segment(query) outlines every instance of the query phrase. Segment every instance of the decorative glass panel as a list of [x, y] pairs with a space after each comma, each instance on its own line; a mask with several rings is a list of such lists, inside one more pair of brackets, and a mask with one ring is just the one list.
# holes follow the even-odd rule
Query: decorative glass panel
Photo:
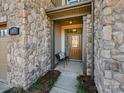
[[81, 34], [82, 32], [82, 28], [74, 28], [72, 29], [65, 29], [65, 33], [67, 33], [68, 35], [68, 33]]
[[75, 48], [79, 47], [79, 36], [72, 36], [72, 47]]

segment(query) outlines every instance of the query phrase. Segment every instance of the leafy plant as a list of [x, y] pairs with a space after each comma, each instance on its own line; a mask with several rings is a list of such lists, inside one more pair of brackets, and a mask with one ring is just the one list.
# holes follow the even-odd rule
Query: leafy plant
[[35, 89], [39, 90], [43, 88], [44, 87], [43, 84], [42, 84], [38, 81], [36, 81], [32, 86], [33, 89]]
[[46, 82], [45, 87], [49, 89], [52, 88], [53, 85], [55, 81], [54, 80], [50, 80]]
[[86, 88], [82, 82], [78, 82], [77, 86], [76, 84], [77, 93], [87, 93], [87, 92]]
[[52, 88], [53, 85], [55, 81], [53, 80], [49, 80], [44, 84], [40, 84], [42, 83], [38, 81], [33, 84], [32, 87], [34, 89], [39, 90], [44, 89], [48, 89]]

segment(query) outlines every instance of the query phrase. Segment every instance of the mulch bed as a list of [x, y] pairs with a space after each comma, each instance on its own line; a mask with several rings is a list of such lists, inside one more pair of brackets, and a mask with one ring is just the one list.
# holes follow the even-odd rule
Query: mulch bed
[[39, 78], [37, 82], [40, 82], [38, 83], [43, 85], [41, 85], [42, 87], [41, 88], [37, 88], [37, 86], [34, 87], [34, 85], [31, 86], [31, 88], [29, 88], [30, 93], [49, 93], [49, 92], [54, 84], [57, 80], [61, 73], [62, 72], [60, 72], [56, 70], [51, 70], [47, 72], [43, 77]]
[[13, 88], [3, 93], [49, 93], [49, 92], [53, 86], [54, 84], [57, 80], [61, 73], [62, 72], [60, 72], [56, 70], [51, 70], [49, 71], [43, 76], [38, 79], [26, 92], [24, 89], [20, 88]]
[[97, 89], [93, 80], [91, 80], [91, 76], [83, 76], [81, 75], [77, 77], [77, 80], [82, 81], [84, 85], [85, 86], [88, 93], [98, 93]]

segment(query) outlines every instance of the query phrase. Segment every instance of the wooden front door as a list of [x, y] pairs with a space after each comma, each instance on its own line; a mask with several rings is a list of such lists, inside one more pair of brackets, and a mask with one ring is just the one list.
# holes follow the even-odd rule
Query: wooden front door
[[78, 60], [82, 60], [82, 28], [76, 28], [74, 29], [65, 29], [65, 45], [66, 55], [68, 55], [70, 59]]
[[70, 59], [82, 60], [82, 45], [81, 38], [81, 34], [69, 34], [68, 38], [69, 48], [69, 55]]

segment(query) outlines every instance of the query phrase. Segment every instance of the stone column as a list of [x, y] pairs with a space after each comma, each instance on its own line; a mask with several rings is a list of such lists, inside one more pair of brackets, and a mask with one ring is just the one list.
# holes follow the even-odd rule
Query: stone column
[[49, 21], [45, 12], [45, 9], [49, 7], [50, 7], [50, 0], [36, 0], [32, 1], [26, 0], [24, 2], [25, 11], [27, 14], [25, 18], [25, 22], [27, 22], [24, 24], [25, 36], [25, 58], [24, 56], [25, 65], [24, 69], [25, 73], [25, 81], [26, 83], [24, 87], [28, 87], [37, 80], [40, 76], [44, 75], [47, 71], [51, 69], [51, 42], [50, 21]]
[[99, 93], [124, 93], [124, 77], [123, 68], [124, 60], [124, 31], [124, 20], [123, 22], [124, 16], [124, 8], [123, 3], [124, 5], [124, 0], [95, 0], [95, 80]]
[[0, 0], [0, 22], [7, 22], [7, 29], [11, 28], [12, 27], [19, 27], [20, 31], [20, 34], [15, 36], [8, 36], [12, 39], [8, 42], [8, 53], [7, 57], [8, 69], [7, 75], [8, 83], [9, 84], [12, 86], [18, 87], [19, 86], [25, 88], [27, 88], [33, 83], [41, 76], [47, 72], [47, 70], [49, 70], [51, 66], [51, 42], [50, 27], [50, 23], [45, 12], [46, 7], [47, 8], [51, 8], [52, 6], [51, 1], [49, 0]]
[[87, 48], [86, 46], [87, 56], [87, 75], [91, 75], [91, 66], [92, 68], [91, 59], [91, 15], [89, 13], [87, 16], [87, 35], [86, 33], [87, 39], [87, 46], [86, 44]]

